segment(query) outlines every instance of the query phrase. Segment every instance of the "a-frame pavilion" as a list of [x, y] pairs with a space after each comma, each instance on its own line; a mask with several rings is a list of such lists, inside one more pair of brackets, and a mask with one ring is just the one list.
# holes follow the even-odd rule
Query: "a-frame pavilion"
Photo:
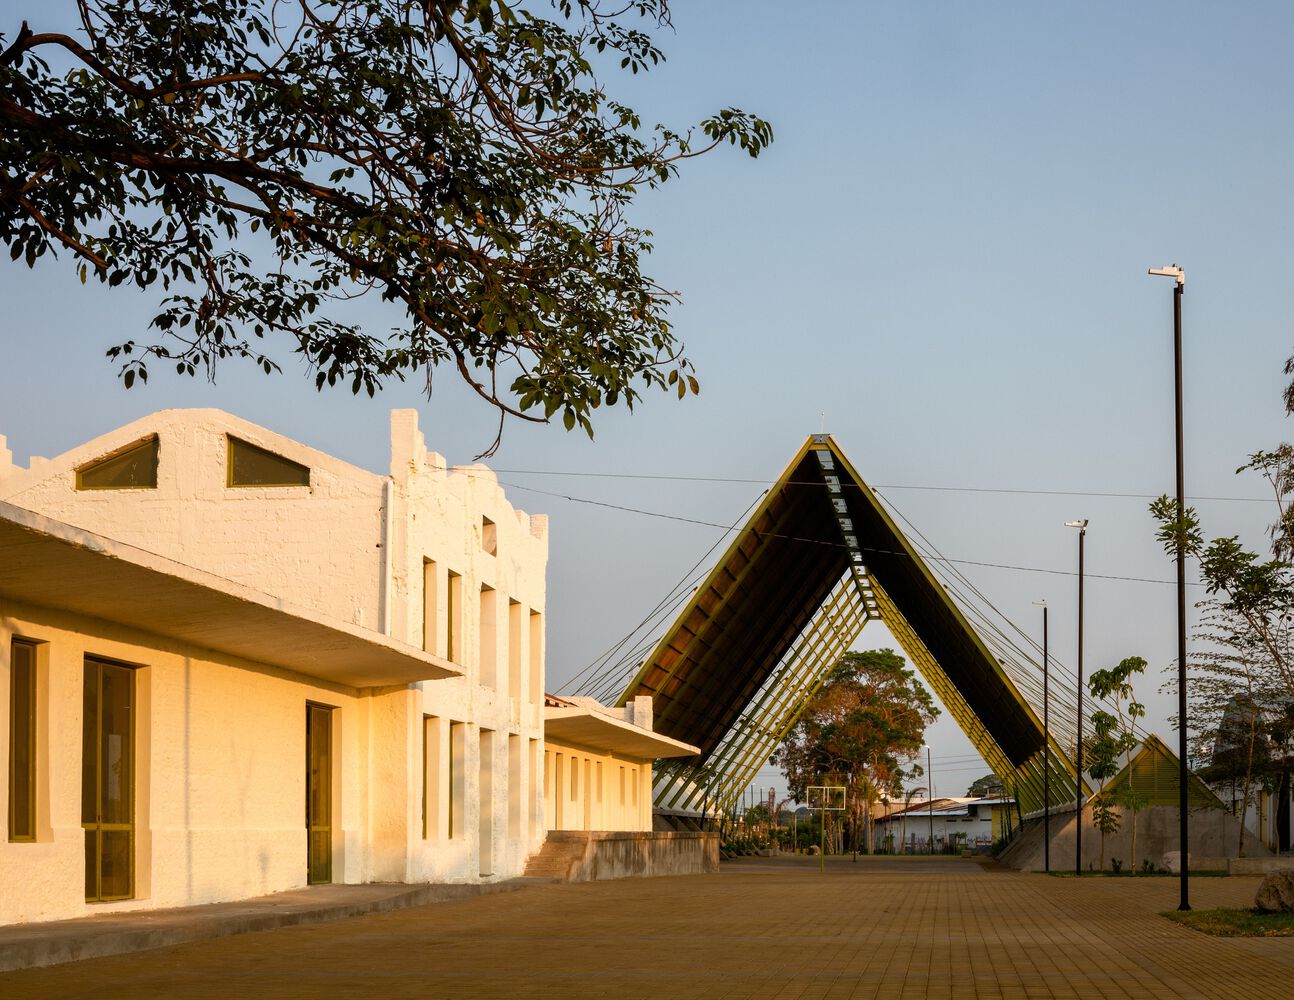
[[809, 698], [870, 621], [882, 621], [994, 772], [1014, 792], [1025, 814], [1043, 807], [1043, 767], [1050, 766], [1051, 803], [1074, 802], [1074, 767], [1053, 735], [1048, 755], [1040, 717], [829, 434], [809, 437], [652, 651], [619, 699], [621, 704], [642, 694], [653, 697], [655, 726], [663, 734], [699, 747], [701, 755], [658, 767], [656, 808], [683, 812], [732, 807], [785, 736]]

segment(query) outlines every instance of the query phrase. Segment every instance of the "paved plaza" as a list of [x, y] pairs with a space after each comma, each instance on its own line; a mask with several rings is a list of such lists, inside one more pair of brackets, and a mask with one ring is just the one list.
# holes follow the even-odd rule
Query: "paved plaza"
[[[213, 998], [246, 997], [485, 998], [552, 997], [678, 998], [1141, 998], [1288, 998], [1294, 995], [1294, 938], [1226, 939], [1208, 937], [1156, 916], [1176, 904], [1176, 879], [1062, 879], [1013, 872], [963, 859], [830, 859], [825, 876], [811, 858], [753, 859], [724, 865], [722, 874], [567, 885], [557, 884], [328, 923], [202, 941], [152, 951], [0, 975], [0, 996], [19, 998]], [[1197, 907], [1250, 905], [1258, 879], [1199, 878], [1192, 883]]]

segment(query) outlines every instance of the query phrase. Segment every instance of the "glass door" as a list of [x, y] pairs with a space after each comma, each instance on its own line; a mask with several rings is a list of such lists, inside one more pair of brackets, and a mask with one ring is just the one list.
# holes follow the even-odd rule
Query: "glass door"
[[134, 752], [135, 680], [133, 668], [112, 662], [87, 658], [84, 665], [82, 776], [82, 822], [85, 840], [85, 889], [87, 901], [110, 901], [134, 897]]
[[306, 823], [308, 838], [308, 884], [332, 882], [332, 759], [331, 708], [308, 703], [306, 710]]

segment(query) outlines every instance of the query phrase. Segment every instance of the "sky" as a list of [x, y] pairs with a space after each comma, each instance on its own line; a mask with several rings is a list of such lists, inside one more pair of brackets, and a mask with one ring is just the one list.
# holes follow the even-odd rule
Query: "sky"
[[[609, 76], [608, 89], [650, 119], [681, 126], [732, 105], [771, 120], [776, 142], [757, 161], [729, 148], [684, 165], [679, 179], [641, 198], [632, 219], [656, 233], [648, 273], [683, 295], [671, 318], [700, 374], [702, 395], [679, 402], [662, 393], [631, 414], [602, 412], [595, 441], [552, 427], [511, 425], [492, 464], [516, 506], [550, 515], [548, 686], [555, 690], [632, 628], [721, 534], [717, 529], [583, 502], [592, 501], [703, 521], [734, 522], [812, 432], [832, 432], [863, 476], [949, 558], [1050, 571], [959, 566], [1020, 627], [1040, 632], [1039, 599], [1051, 604], [1051, 648], [1068, 670], [1075, 660], [1076, 536], [1062, 522], [1087, 517], [1087, 669], [1141, 654], [1152, 666], [1139, 684], [1152, 728], [1174, 743], [1162, 671], [1176, 655], [1173, 568], [1158, 546], [1144, 499], [1086, 493], [1156, 495], [1173, 490], [1171, 282], [1145, 270], [1177, 261], [1186, 269], [1184, 370], [1187, 495], [1228, 499], [1198, 502], [1206, 531], [1261, 545], [1272, 510], [1261, 481], [1234, 473], [1249, 454], [1292, 436], [1281, 406], [1282, 364], [1294, 350], [1286, 309], [1290, 269], [1294, 7], [1279, 3], [824, 3], [674, 2], [674, 28], [657, 34], [669, 61], [645, 77]], [[388, 410], [416, 406], [430, 447], [466, 463], [493, 440], [494, 416], [442, 373], [429, 400], [415, 383], [358, 399], [342, 389], [318, 393], [283, 347], [284, 375], [269, 377], [231, 363], [210, 383], [157, 373], [146, 387], [123, 390], [103, 350], [144, 333], [156, 295], [81, 285], [69, 263], [45, 259], [35, 268], [0, 262], [0, 428], [18, 460], [55, 454], [155, 409], [216, 405], [376, 472], [386, 471]], [[957, 794], [987, 770], [946, 714], [930, 731], [937, 794]], [[6, 34], [23, 18], [70, 19], [76, 5], [0, 0]], [[859, 647], [895, 645], [880, 626], [867, 626]], [[770, 768], [755, 783], [785, 787]]]

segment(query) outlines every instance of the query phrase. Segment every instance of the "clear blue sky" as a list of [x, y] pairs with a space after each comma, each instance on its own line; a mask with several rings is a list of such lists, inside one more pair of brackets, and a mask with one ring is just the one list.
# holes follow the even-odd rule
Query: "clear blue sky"
[[[656, 231], [653, 275], [685, 295], [673, 318], [700, 371], [703, 395], [680, 404], [662, 396], [632, 415], [604, 415], [595, 443], [555, 428], [511, 427], [493, 464], [499, 469], [772, 479], [820, 419], [875, 484], [1155, 493], [1172, 490], [1170, 282], [1145, 276], [1145, 269], [1178, 260], [1189, 273], [1185, 306], [1188, 494], [1262, 497], [1262, 484], [1232, 474], [1248, 453], [1292, 435], [1280, 411], [1281, 365], [1294, 348], [1287, 317], [1290, 280], [1294, 8], [1287, 4], [1125, 3], [675, 3], [673, 32], [659, 35], [670, 61], [649, 76], [609, 82], [649, 118], [680, 124], [731, 104], [771, 119], [777, 142], [758, 162], [728, 150], [685, 166], [681, 180], [642, 200], [636, 220]], [[272, 379], [229, 365], [214, 386], [157, 373], [153, 385], [124, 392], [101, 355], [107, 345], [144, 333], [151, 297], [82, 287], [69, 267], [43, 262], [36, 271], [0, 263], [4, 353], [0, 369], [0, 428], [19, 457], [53, 454], [153, 409], [181, 405], [220, 406], [374, 470], [385, 469], [387, 409], [417, 405], [431, 446], [465, 462], [492, 439], [492, 416], [442, 377], [430, 402], [409, 386], [359, 401], [342, 392], [316, 394], [281, 350], [288, 374]], [[522, 486], [705, 520], [732, 521], [758, 493], [757, 485], [633, 479], [596, 479], [503, 472], [515, 504], [551, 515], [549, 671], [554, 688], [633, 626], [717, 535], [712, 529], [585, 505], [522, 490]], [[1076, 543], [1063, 520], [1089, 516], [1088, 571], [1171, 580], [1142, 500], [884, 490], [949, 557], [1069, 571]], [[1097, 668], [1136, 652], [1155, 671], [1143, 684], [1154, 727], [1171, 740], [1159, 671], [1174, 655], [1172, 586], [1088, 580], [1088, 666]], [[1052, 649], [1073, 664], [1073, 577], [964, 566], [979, 588], [1018, 622], [1037, 626], [1036, 598], [1052, 602]], [[957, 794], [982, 770], [947, 717], [933, 731], [937, 791]], [[1260, 504], [1201, 503], [1207, 529], [1260, 543], [1271, 510]], [[40, 3], [0, 0], [6, 33], [25, 15], [40, 31]], [[890, 644], [880, 630], [863, 645]]]

